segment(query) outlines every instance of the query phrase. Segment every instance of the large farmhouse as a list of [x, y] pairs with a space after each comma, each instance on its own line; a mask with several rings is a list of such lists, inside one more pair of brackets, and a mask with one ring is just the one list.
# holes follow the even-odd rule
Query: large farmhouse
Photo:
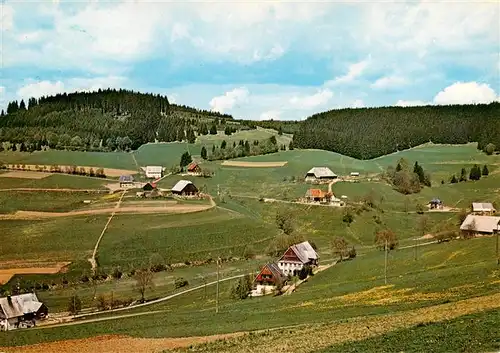
[[171, 190], [173, 194], [185, 196], [193, 196], [198, 194], [198, 189], [191, 181], [185, 180], [179, 180], [181, 181], [177, 182]]
[[304, 265], [317, 266], [319, 260], [319, 256], [309, 242], [307, 241], [301, 243], [290, 246], [284, 254], [278, 261], [278, 266], [281, 271], [286, 275], [293, 275], [302, 269]]
[[496, 211], [492, 203], [472, 203], [472, 210], [473, 214], [478, 215], [494, 215]]
[[306, 173], [305, 180], [307, 182], [319, 182], [330, 181], [338, 178], [338, 176], [332, 172], [329, 168], [325, 167], [315, 167], [311, 169]]
[[36, 320], [41, 319], [46, 317], [48, 313], [47, 307], [39, 301], [35, 293], [28, 293], [19, 295], [11, 296], [0, 298], [0, 331], [6, 331], [22, 327], [29, 327], [34, 325]]
[[271, 292], [278, 286], [282, 286], [286, 281], [286, 277], [280, 269], [276, 263], [269, 263], [264, 266], [256, 277], [253, 284], [254, 289], [252, 294], [253, 296], [260, 295], [264, 295]]
[[481, 234], [486, 235], [490, 235], [499, 231], [500, 225], [500, 217], [492, 216], [487, 216], [473, 215], [469, 214], [466, 218], [460, 227], [461, 232], [467, 232], [473, 235]]
[[144, 170], [147, 178], [153, 179], [157, 179], [162, 177], [163, 175], [164, 167], [160, 166], [146, 166], [146, 167], [142, 169]]

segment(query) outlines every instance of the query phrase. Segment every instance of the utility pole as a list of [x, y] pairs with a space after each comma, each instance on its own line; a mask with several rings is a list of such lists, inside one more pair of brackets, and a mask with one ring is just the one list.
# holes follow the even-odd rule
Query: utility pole
[[217, 276], [216, 293], [216, 312], [217, 314], [219, 310], [218, 308], [219, 290], [219, 267], [220, 257], [218, 257], [217, 262]]
[[388, 247], [387, 242], [388, 242], [386, 237], [385, 242], [385, 260], [384, 273], [385, 285], [387, 285], [387, 253]]
[[497, 225], [496, 244], [496, 249], [497, 265], [500, 265], [499, 247], [499, 243], [500, 227], [500, 220]]

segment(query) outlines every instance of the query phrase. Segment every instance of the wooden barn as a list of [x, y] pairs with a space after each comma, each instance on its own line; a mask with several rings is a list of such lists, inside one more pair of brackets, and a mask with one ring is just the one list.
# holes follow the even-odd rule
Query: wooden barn
[[201, 168], [198, 163], [194, 162], [192, 162], [187, 166], [187, 170], [188, 174], [193, 175], [201, 175], [202, 171]]
[[177, 182], [171, 190], [174, 195], [189, 196], [194, 196], [198, 194], [198, 189], [191, 181], [185, 180], [179, 180], [181, 181]]
[[254, 280], [253, 287], [252, 296], [264, 295], [270, 293], [278, 286], [283, 286], [286, 281], [286, 277], [280, 269], [276, 263], [268, 263], [263, 267]]
[[315, 167], [311, 169], [306, 173], [305, 180], [307, 182], [311, 182], [315, 183], [328, 182], [334, 180], [338, 178], [338, 176], [332, 172], [329, 168], [325, 167]]
[[290, 246], [284, 254], [278, 261], [278, 266], [281, 271], [286, 275], [295, 275], [301, 270], [304, 265], [317, 266], [319, 262], [319, 256], [309, 242], [307, 241], [301, 243]]

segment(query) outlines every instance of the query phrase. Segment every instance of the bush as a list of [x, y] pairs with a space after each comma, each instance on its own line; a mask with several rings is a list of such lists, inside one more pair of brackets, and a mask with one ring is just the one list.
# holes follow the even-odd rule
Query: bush
[[107, 310], [108, 306], [108, 304], [106, 298], [103, 294], [100, 294], [96, 299], [96, 305], [97, 309], [101, 311], [103, 310]]
[[79, 297], [76, 294], [71, 297], [70, 298], [68, 302], [68, 308], [67, 310], [71, 313], [69, 314], [76, 315], [81, 309], [81, 301]]
[[119, 268], [115, 268], [112, 273], [112, 277], [115, 279], [119, 279], [121, 278], [123, 274], [122, 272]]
[[177, 277], [179, 278], [175, 278], [174, 285], [176, 289], [177, 289], [184, 287], [189, 285], [187, 284], [189, 284], [187, 280], [181, 277]]
[[355, 247], [353, 246], [348, 252], [348, 258], [351, 259], [355, 258], [357, 255], [357, 253]]

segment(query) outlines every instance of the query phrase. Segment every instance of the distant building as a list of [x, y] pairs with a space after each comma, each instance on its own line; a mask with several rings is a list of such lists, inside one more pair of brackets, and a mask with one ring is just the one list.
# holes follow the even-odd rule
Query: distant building
[[253, 286], [252, 296], [264, 295], [272, 292], [278, 286], [283, 286], [286, 281], [286, 277], [280, 269], [276, 263], [269, 263], [264, 266], [256, 277], [254, 281]]
[[360, 173], [358, 172], [351, 172], [350, 175], [352, 177], [359, 177]]
[[301, 243], [290, 246], [284, 254], [278, 261], [278, 266], [281, 271], [286, 275], [293, 275], [298, 273], [302, 269], [304, 265], [317, 266], [319, 262], [319, 256], [317, 253], [308, 241], [306, 241]]
[[312, 188], [307, 190], [305, 195], [306, 201], [311, 202], [326, 202], [331, 199], [331, 194], [327, 192], [325, 192], [320, 189], [314, 189]]
[[193, 175], [200, 175], [202, 172], [201, 168], [198, 163], [194, 162], [191, 162], [187, 167], [188, 174]]
[[19, 295], [11, 296], [0, 298], [0, 331], [6, 331], [22, 327], [29, 327], [34, 326], [37, 320], [45, 318], [48, 313], [48, 309], [43, 303], [39, 301], [35, 293], [28, 293]]
[[156, 179], [161, 178], [163, 175], [164, 167], [160, 166], [147, 166], [145, 169], [145, 173], [147, 178], [151, 178]]
[[493, 215], [497, 212], [492, 204], [493, 203], [472, 203], [472, 213], [475, 215]]
[[443, 204], [442, 200], [438, 199], [432, 199], [429, 203], [429, 208], [432, 209], [441, 209], [443, 208]]
[[332, 172], [329, 168], [325, 167], [315, 167], [311, 169], [306, 173], [305, 180], [307, 182], [317, 182], [330, 181], [338, 178], [338, 176]]
[[492, 216], [487, 216], [473, 215], [469, 214], [466, 218], [460, 227], [461, 232], [468, 232], [474, 235], [481, 234], [486, 235], [490, 235], [494, 233], [498, 232], [500, 225], [500, 217]]
[[152, 182], [149, 182], [147, 183], [142, 187], [143, 191], [151, 191], [155, 189], [156, 189], [156, 184]]
[[134, 186], [134, 180], [133, 176], [129, 175], [123, 175], [119, 177], [120, 188], [133, 188]]
[[193, 196], [198, 194], [198, 189], [191, 181], [185, 180], [179, 180], [181, 181], [177, 182], [171, 190], [173, 194], [177, 195], [188, 196]]

